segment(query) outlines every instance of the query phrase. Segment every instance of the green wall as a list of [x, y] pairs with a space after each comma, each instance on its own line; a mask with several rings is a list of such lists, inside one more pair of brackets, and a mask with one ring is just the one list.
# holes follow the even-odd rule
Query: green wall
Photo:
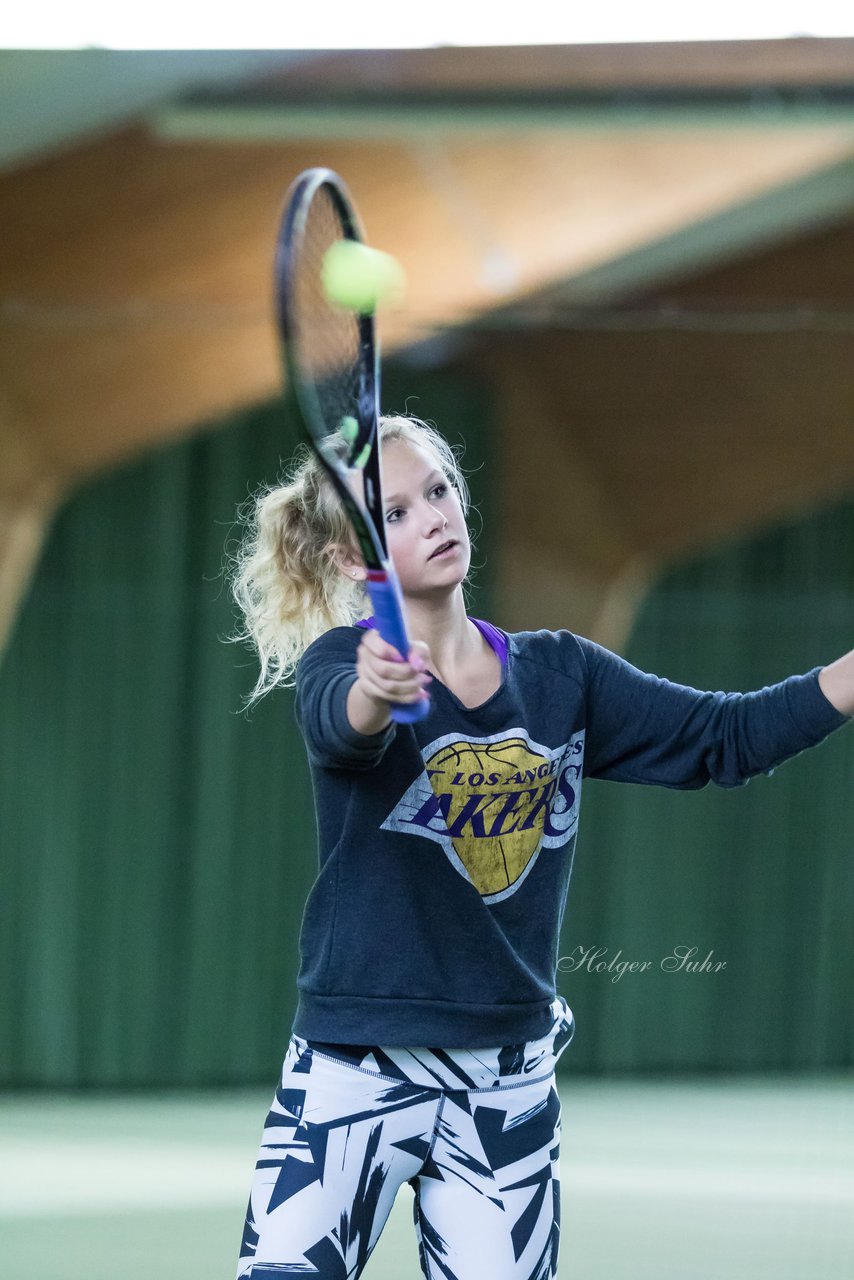
[[[298, 928], [315, 858], [309, 778], [288, 692], [264, 699], [247, 718], [239, 709], [256, 676], [253, 656], [223, 639], [234, 626], [234, 609], [220, 573], [238, 505], [289, 458], [296, 436], [282, 405], [271, 405], [93, 481], [78, 493], [58, 517], [0, 672], [0, 1081], [8, 1087], [94, 1087], [265, 1083], [278, 1072], [294, 1009]], [[562, 951], [600, 946], [627, 959], [658, 959], [681, 943], [726, 960], [725, 972], [707, 975], [562, 973], [558, 984], [575, 1011], [579, 1030], [561, 1065], [566, 1072], [851, 1066], [850, 1024], [854, 735], [846, 729], [819, 748], [737, 792], [681, 793], [602, 783], [588, 783]], [[830, 660], [854, 644], [854, 504], [850, 503], [687, 565], [660, 584], [643, 610], [626, 656], [644, 668], [702, 687], [750, 689]], [[490, 455], [490, 396], [473, 382], [432, 372], [388, 370], [383, 405], [433, 419], [453, 442], [465, 438], [469, 482], [485, 526], [475, 518], [479, 572], [471, 612], [494, 619], [490, 549], [501, 532], [493, 488], [499, 461]]]

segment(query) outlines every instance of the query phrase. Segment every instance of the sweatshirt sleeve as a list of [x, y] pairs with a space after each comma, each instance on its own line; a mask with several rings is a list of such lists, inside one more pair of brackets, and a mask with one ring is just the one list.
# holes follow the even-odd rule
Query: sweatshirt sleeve
[[712, 782], [721, 787], [738, 787], [760, 773], [771, 774], [778, 764], [817, 744], [850, 719], [837, 710], [824, 695], [817, 681], [821, 666], [750, 693], [703, 692], [646, 673], [588, 639], [577, 637], [586, 665], [586, 731], [584, 776], [682, 789], [699, 789]]
[[354, 638], [349, 628], [335, 628], [319, 638], [303, 653], [296, 670], [295, 716], [304, 739], [310, 762], [323, 767], [367, 770], [376, 765], [382, 758], [395, 735], [396, 725], [394, 721], [374, 735], [363, 735], [353, 728], [347, 716], [346, 706], [348, 693], [356, 678], [356, 652], [358, 637]]

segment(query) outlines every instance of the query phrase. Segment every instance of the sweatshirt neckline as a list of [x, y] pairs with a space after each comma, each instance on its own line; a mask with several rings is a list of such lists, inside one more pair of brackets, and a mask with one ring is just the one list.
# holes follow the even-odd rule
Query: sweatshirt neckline
[[441, 680], [439, 676], [432, 672], [434, 685], [439, 686], [447, 695], [461, 712], [469, 714], [478, 713], [488, 708], [505, 690], [508, 679], [508, 671], [510, 660], [509, 646], [507, 661], [502, 664], [500, 684], [486, 700], [473, 706], [469, 706], [462, 702], [455, 692]]

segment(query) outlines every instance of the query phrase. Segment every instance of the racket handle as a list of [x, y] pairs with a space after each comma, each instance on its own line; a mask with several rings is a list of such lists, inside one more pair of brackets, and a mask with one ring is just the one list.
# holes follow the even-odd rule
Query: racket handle
[[[378, 630], [383, 639], [396, 648], [406, 660], [409, 646], [403, 614], [403, 603], [396, 577], [392, 572], [384, 573], [368, 570], [367, 585]], [[422, 699], [413, 703], [402, 704], [390, 703], [390, 712], [392, 719], [399, 723], [411, 723], [421, 720], [427, 714], [430, 704], [428, 699]]]

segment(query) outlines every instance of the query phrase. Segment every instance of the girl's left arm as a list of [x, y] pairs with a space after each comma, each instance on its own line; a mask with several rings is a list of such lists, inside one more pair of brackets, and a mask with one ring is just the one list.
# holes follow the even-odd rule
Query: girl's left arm
[[854, 649], [842, 657], [821, 670], [818, 676], [819, 685], [824, 695], [841, 714], [854, 717]]
[[[821, 742], [852, 718], [843, 708], [854, 701], [854, 653], [828, 667], [820, 666], [748, 693], [698, 690], [640, 670], [621, 657], [584, 637], [563, 633], [579, 648], [586, 671], [584, 777], [685, 789], [699, 789], [711, 782], [723, 787], [738, 787], [760, 773], [770, 774], [777, 766]], [[820, 675], [839, 685], [833, 699], [827, 696]]]

